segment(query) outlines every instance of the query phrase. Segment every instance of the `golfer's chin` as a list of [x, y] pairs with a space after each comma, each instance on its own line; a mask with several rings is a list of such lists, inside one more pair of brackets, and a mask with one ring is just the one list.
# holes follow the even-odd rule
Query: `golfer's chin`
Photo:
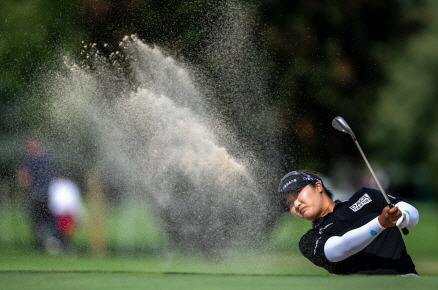
[[309, 221], [313, 221], [316, 220], [315, 214], [313, 212], [311, 208], [307, 208], [304, 212], [300, 214], [300, 217], [305, 220]]

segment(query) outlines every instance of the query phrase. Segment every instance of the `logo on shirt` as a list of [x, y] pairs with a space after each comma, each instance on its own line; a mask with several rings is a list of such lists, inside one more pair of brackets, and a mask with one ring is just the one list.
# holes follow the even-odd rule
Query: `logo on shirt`
[[362, 208], [365, 205], [371, 202], [372, 200], [369, 196], [368, 194], [364, 194], [358, 201], [351, 206], [349, 207], [352, 211], [356, 212]]

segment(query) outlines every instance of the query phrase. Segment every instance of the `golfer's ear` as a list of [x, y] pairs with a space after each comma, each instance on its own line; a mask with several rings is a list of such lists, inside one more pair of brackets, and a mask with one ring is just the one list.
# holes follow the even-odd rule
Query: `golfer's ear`
[[318, 182], [315, 183], [315, 185], [318, 191], [321, 193], [323, 192], [323, 187], [322, 183], [318, 181]]

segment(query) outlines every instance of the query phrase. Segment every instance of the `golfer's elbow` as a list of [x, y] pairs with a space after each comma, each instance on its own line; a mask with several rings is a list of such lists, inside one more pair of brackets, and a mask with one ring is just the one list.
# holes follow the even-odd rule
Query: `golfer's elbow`
[[352, 255], [352, 250], [353, 250], [349, 245], [349, 244], [344, 242], [341, 236], [331, 236], [327, 241], [324, 247], [324, 252], [327, 258], [330, 262], [338, 262], [343, 260], [347, 258]]

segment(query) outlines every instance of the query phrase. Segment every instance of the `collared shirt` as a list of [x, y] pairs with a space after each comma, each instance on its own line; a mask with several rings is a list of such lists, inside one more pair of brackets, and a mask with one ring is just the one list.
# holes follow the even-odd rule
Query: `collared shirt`
[[[374, 218], [380, 215], [383, 209], [387, 204], [382, 194], [379, 190], [367, 188], [362, 188], [348, 200], [344, 201], [336, 201], [333, 212], [325, 216], [318, 219], [314, 222], [314, 228], [308, 231], [300, 240], [299, 247], [303, 255], [316, 265], [325, 268], [328, 272], [336, 274], [401, 274], [416, 273], [414, 265], [410, 257], [407, 253], [405, 245], [399, 229], [396, 227], [391, 227], [386, 229], [378, 236], [363, 250], [339, 262], [330, 262], [326, 257], [324, 251], [324, 246], [328, 239], [333, 236], [340, 236], [367, 223]], [[391, 203], [395, 204], [401, 200], [397, 198], [389, 196]]]

